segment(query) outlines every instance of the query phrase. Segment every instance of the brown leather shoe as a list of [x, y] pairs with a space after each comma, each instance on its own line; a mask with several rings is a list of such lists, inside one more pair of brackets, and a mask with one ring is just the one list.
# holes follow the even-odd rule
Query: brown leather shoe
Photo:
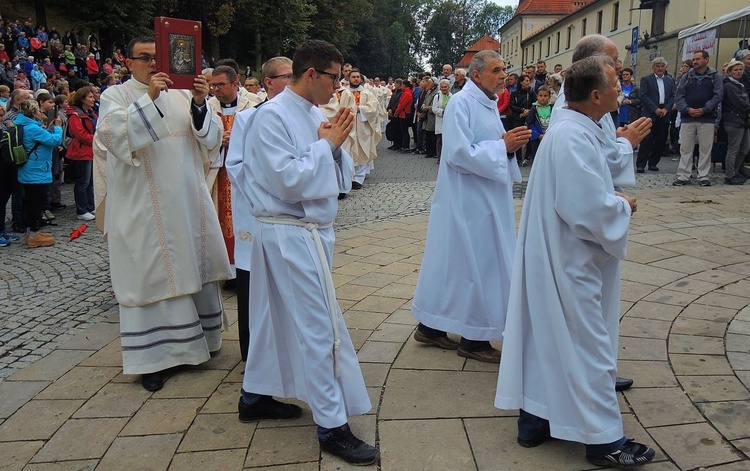
[[474, 359], [482, 362], [500, 364], [501, 352], [493, 347], [488, 350], [482, 351], [471, 351], [467, 350], [460, 346], [459, 346], [457, 350], [457, 355], [466, 358]]
[[33, 237], [29, 237], [26, 241], [26, 246], [30, 248], [45, 247], [50, 246], [55, 244], [55, 241], [53, 237], [47, 238], [40, 234]]
[[446, 336], [435, 337], [431, 337], [425, 334], [417, 329], [414, 333], [413, 337], [416, 341], [448, 350], [455, 350], [459, 348], [459, 343], [453, 340]]

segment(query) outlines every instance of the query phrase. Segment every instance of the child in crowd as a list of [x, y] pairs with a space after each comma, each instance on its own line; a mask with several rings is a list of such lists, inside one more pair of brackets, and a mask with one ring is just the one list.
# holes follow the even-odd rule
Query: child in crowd
[[552, 108], [550, 103], [551, 91], [548, 86], [544, 85], [537, 90], [537, 100], [533, 105], [527, 119], [526, 125], [532, 132], [532, 136], [530, 142], [530, 150], [529, 155], [522, 161], [522, 166], [531, 165], [542, 138], [543, 138], [549, 125]]

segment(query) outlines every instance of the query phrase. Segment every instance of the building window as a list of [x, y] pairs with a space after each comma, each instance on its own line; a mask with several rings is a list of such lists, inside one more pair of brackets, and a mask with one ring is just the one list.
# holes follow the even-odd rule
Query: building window
[[538, 58], [536, 59], [541, 59], [542, 57], [542, 42], [540, 39], [539, 43]]
[[587, 35], [587, 18], [583, 18], [585, 19], [582, 19], [581, 30], [581, 37], [583, 37]]
[[619, 27], [619, 9], [620, 5], [619, 2], [617, 2], [613, 4], [612, 19], [612, 26], [611, 31], [616, 31]]
[[556, 48], [555, 53], [559, 53], [560, 49], [560, 41], [561, 33], [558, 31], [556, 34]]
[[531, 54], [531, 56], [527, 56], [529, 62], [534, 61], [532, 60], [536, 57], [535, 50], [535, 45], [532, 45]]
[[572, 25], [567, 27], [566, 44], [565, 48], [570, 50], [572, 39], [572, 33], [573, 27]]
[[550, 35], [547, 39], [547, 52], [546, 57], [550, 57], [549, 56], [551, 53], [551, 37]]
[[597, 12], [596, 33], [601, 35], [602, 31], [603, 15], [603, 11], [601, 10]]

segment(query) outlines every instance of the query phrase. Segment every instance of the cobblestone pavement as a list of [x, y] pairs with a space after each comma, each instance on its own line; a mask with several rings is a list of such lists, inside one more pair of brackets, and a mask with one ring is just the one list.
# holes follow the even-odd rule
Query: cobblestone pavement
[[[69, 208], [58, 214], [59, 226], [51, 228], [59, 243], [51, 248], [28, 250], [17, 243], [0, 249], [0, 377], [0, 469], [37, 470], [198, 469], [343, 470], [350, 466], [319, 452], [308, 407], [296, 422], [240, 424], [235, 415], [242, 374], [236, 330], [236, 298], [226, 292], [225, 304], [230, 320], [221, 352], [201, 367], [175, 369], [161, 392], [149, 393], [140, 388], [138, 377], [122, 375], [117, 309], [109, 284], [106, 248], [92, 227], [78, 240], [67, 242], [67, 233], [80, 225]], [[655, 471], [708, 469], [719, 471], [750, 470], [750, 258], [750, 208], [746, 205], [748, 188], [720, 185], [721, 175], [711, 174], [715, 186], [671, 188], [676, 163], [665, 157], [659, 173], [640, 174], [637, 187], [629, 191], [639, 197], [639, 211], [632, 220], [628, 260], [622, 264], [622, 311], [619, 372], [636, 380], [635, 387], [619, 396], [626, 434], [657, 448], [657, 461], [646, 468]], [[420, 156], [395, 154], [383, 149], [371, 178], [341, 203], [333, 268], [337, 295], [359, 358], [374, 407], [369, 414], [350, 420], [356, 433], [381, 447], [383, 470], [590, 470], [579, 444], [553, 441], [530, 451], [515, 444], [516, 412], [492, 408], [498, 367], [456, 357], [455, 353], [418, 345], [411, 337], [415, 324], [409, 312], [420, 263], [437, 164]], [[70, 186], [66, 186], [66, 202], [71, 203]], [[520, 199], [524, 186], [517, 185], [515, 193]]]

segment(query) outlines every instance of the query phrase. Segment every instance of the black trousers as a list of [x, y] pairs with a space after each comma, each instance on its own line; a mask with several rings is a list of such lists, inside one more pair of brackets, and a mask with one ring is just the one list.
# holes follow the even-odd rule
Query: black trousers
[[424, 134], [425, 146], [426, 152], [428, 156], [436, 156], [437, 154], [436, 144], [435, 133], [434, 131], [426, 131], [425, 129]]
[[236, 268], [236, 279], [237, 301], [238, 318], [237, 322], [239, 339], [242, 361], [246, 362], [247, 360], [249, 345], [249, 272], [240, 268]]
[[410, 142], [411, 138], [410, 137], [409, 130], [412, 125], [411, 120], [408, 116], [407, 118], [399, 118], [399, 123], [401, 134], [401, 140], [400, 144], [402, 149], [409, 150], [410, 148]]
[[41, 214], [43, 210], [49, 185], [50, 184], [24, 184], [25, 197], [24, 200], [24, 213], [27, 226], [31, 232], [35, 232], [39, 230], [41, 226]]
[[636, 162], [636, 168], [645, 168], [647, 163], [650, 166], [656, 166], [659, 162], [663, 153], [666, 143], [667, 136], [669, 128], [669, 121], [668, 116], [652, 119], [652, 125], [651, 132], [641, 141]]

